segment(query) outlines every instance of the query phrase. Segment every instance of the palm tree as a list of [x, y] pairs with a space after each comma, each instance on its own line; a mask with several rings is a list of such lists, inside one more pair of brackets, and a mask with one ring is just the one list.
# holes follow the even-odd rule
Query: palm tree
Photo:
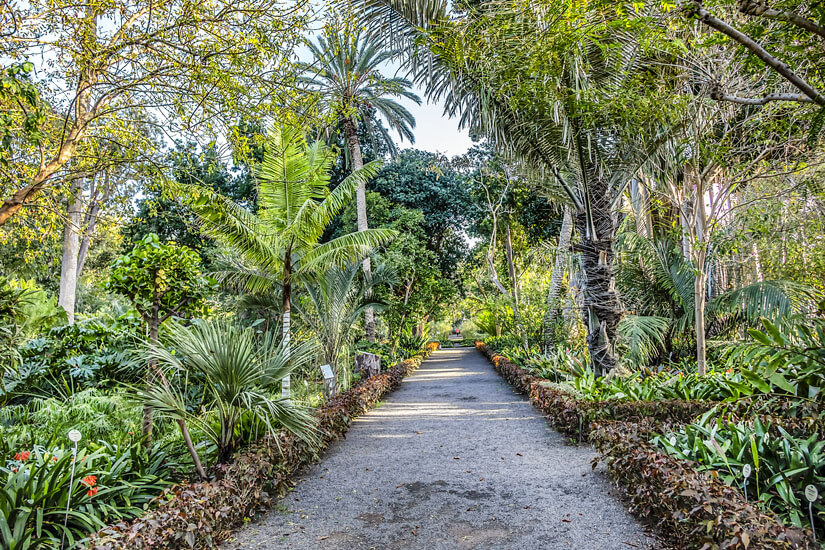
[[[274, 435], [278, 426], [282, 426], [304, 440], [313, 441], [315, 421], [308, 411], [291, 403], [288, 399], [278, 396], [278, 385], [291, 371], [314, 360], [316, 350], [314, 343], [306, 342], [290, 350], [284, 343], [276, 343], [270, 332], [262, 339], [257, 338], [254, 329], [244, 328], [225, 320], [198, 321], [190, 326], [174, 324], [168, 328], [166, 345], [150, 344], [149, 354], [163, 374], [148, 388], [139, 392], [145, 403], [177, 422], [199, 475], [206, 475], [187, 426], [194, 425], [217, 446], [217, 463], [222, 464], [228, 462], [239, 442], [237, 430], [243, 418], [250, 417], [269, 434]], [[204, 385], [198, 413], [190, 412], [186, 402], [186, 383], [191, 375]]]
[[385, 304], [371, 300], [372, 290], [383, 283], [392, 285], [395, 281], [395, 275], [386, 264], [381, 264], [368, 277], [358, 277], [360, 269], [356, 262], [349, 266], [333, 269], [318, 273], [304, 283], [313, 307], [298, 311], [307, 325], [315, 327], [325, 362], [330, 365], [335, 376], [335, 386], [331, 395], [337, 393], [340, 361], [344, 352], [351, 347], [354, 337], [352, 329], [367, 307], [380, 308]]
[[[282, 303], [283, 335], [285, 342], [289, 343], [292, 287], [317, 272], [366, 258], [378, 246], [393, 238], [397, 232], [384, 229], [374, 229], [341, 236], [323, 244], [319, 242], [325, 229], [351, 198], [357, 187], [363, 187], [365, 181], [374, 176], [380, 165], [379, 161], [372, 162], [354, 171], [331, 192], [328, 188], [330, 170], [334, 161], [333, 151], [321, 142], [307, 143], [302, 132], [290, 126], [279, 126], [269, 138], [263, 160], [256, 170], [259, 211], [253, 213], [223, 196], [207, 189], [188, 186], [184, 190], [192, 196], [190, 205], [202, 222], [204, 231], [237, 252], [243, 263], [236, 270], [222, 275], [223, 279], [251, 293], [268, 293], [280, 288]], [[289, 395], [289, 375], [283, 379], [283, 394]]]
[[568, 17], [555, 17], [566, 9], [562, 4], [528, 9], [521, 3], [486, 3], [463, 14], [448, 14], [447, 3], [440, 0], [356, 0], [361, 20], [391, 44], [401, 44], [416, 79], [426, 84], [428, 99], [444, 100], [446, 113], [459, 116], [462, 124], [490, 137], [499, 150], [516, 157], [543, 178], [546, 193], [561, 197], [573, 210], [579, 240], [577, 247], [585, 275], [584, 312], [589, 352], [597, 373], [606, 373], [617, 364], [614, 345], [622, 308], [614, 283], [614, 244], [618, 223], [618, 210], [628, 183], [672, 131], [665, 118], [649, 110], [634, 109], [635, 101], [652, 93], [633, 77], [654, 66], [636, 36], [631, 33], [610, 33], [612, 12], [584, 11], [573, 25]]
[[[320, 96], [322, 109], [333, 116], [337, 125], [342, 128], [348, 155], [353, 172], [360, 170], [363, 165], [361, 146], [358, 135], [359, 125], [363, 125], [365, 130], [379, 133], [391, 152], [396, 152], [395, 145], [380, 120], [385, 120], [390, 128], [397, 131], [401, 138], [414, 142], [412, 130], [415, 126], [415, 119], [407, 109], [393, 99], [403, 97], [420, 104], [422, 99], [408, 89], [413, 85], [410, 81], [401, 77], [385, 77], [381, 72], [381, 66], [391, 59], [398, 52], [382, 49], [374, 40], [352, 25], [328, 25], [315, 44], [311, 41], [307, 44], [314, 58], [313, 63], [301, 65], [307, 75], [301, 80]], [[365, 181], [358, 184], [356, 198], [358, 231], [368, 230]], [[367, 340], [375, 341], [373, 309], [368, 307], [365, 312]], [[369, 278], [370, 268], [370, 257], [365, 257], [363, 263], [364, 271]]]

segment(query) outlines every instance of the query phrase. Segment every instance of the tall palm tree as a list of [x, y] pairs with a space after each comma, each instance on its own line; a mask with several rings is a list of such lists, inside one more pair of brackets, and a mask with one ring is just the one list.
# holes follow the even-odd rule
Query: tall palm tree
[[[401, 77], [386, 77], [381, 72], [382, 66], [398, 53], [381, 48], [378, 43], [355, 26], [332, 24], [326, 27], [315, 43], [307, 42], [314, 59], [312, 63], [302, 65], [306, 75], [302, 81], [320, 96], [322, 109], [333, 116], [336, 124], [342, 129], [351, 166], [354, 172], [364, 166], [358, 132], [361, 125], [369, 132], [377, 131], [392, 153], [397, 150], [386, 129], [378, 120], [383, 119], [391, 129], [396, 130], [401, 138], [414, 142], [412, 130], [415, 126], [415, 120], [412, 114], [393, 98], [406, 98], [420, 104], [422, 99], [408, 89], [413, 85], [410, 81]], [[365, 181], [361, 181], [358, 186], [356, 197], [358, 231], [368, 230]], [[365, 315], [367, 337], [371, 342], [375, 340], [373, 308], [366, 308]], [[366, 257], [363, 262], [363, 268], [368, 277], [371, 269], [370, 258]]]
[[[234, 271], [223, 274], [223, 279], [252, 293], [265, 293], [280, 289], [282, 302], [283, 335], [285, 342], [289, 343], [292, 288], [318, 271], [359, 261], [369, 256], [375, 248], [393, 238], [397, 232], [384, 229], [374, 229], [341, 236], [323, 244], [319, 242], [327, 226], [351, 199], [357, 188], [374, 175], [380, 166], [380, 161], [374, 161], [354, 171], [330, 193], [328, 187], [330, 172], [335, 156], [330, 148], [320, 141], [308, 144], [301, 130], [288, 126], [280, 126], [269, 136], [263, 160], [255, 171], [258, 188], [258, 212], [253, 213], [223, 196], [208, 189], [187, 187], [186, 191], [192, 196], [191, 207], [200, 219], [205, 232], [233, 249], [240, 255], [243, 265]], [[289, 376], [285, 376], [282, 386], [284, 394], [289, 395]]]

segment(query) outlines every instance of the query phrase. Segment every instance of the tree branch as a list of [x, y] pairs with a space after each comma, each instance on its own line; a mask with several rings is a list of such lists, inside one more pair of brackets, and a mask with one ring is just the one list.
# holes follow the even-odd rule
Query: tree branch
[[812, 21], [804, 17], [791, 12], [770, 8], [765, 0], [740, 0], [739, 5], [739, 11], [747, 15], [758, 16], [790, 23], [819, 36], [825, 38], [825, 29]]
[[771, 54], [749, 36], [731, 26], [726, 22], [714, 16], [703, 7], [702, 0], [693, 0], [684, 10], [688, 16], [695, 16], [698, 20], [717, 31], [727, 36], [748, 50], [801, 91], [815, 103], [825, 106], [825, 97], [804, 79], [795, 73], [788, 65]]

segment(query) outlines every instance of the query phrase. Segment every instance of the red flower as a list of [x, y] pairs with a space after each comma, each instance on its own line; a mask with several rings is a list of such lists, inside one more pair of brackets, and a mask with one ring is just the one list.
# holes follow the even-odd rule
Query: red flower
[[93, 475], [85, 476], [82, 480], [83, 483], [90, 487], [94, 487], [97, 481], [97, 477]]
[[15, 460], [20, 461], [27, 461], [30, 457], [30, 451], [22, 451], [17, 453], [14, 457]]
[[92, 497], [96, 495], [98, 491], [98, 488], [96, 487], [92, 487], [94, 488], [90, 488], [87, 492], [88, 497]]
[[52, 459], [53, 462], [57, 462], [58, 461], [58, 457], [57, 456], [53, 456]]

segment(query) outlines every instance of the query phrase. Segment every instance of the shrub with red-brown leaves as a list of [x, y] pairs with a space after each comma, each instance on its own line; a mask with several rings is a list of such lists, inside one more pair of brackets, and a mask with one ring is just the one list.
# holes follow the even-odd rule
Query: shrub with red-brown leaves
[[762, 510], [746, 502], [742, 493], [713, 476], [711, 472], [700, 472], [693, 468], [691, 463], [668, 455], [649, 443], [654, 431], [651, 422], [627, 422], [601, 421], [592, 424], [590, 438], [607, 464], [611, 478], [624, 488], [631, 504], [631, 512], [657, 527], [660, 532], [679, 548], [749, 550], [769, 550], [818, 548], [809, 531], [787, 526], [772, 512]]
[[283, 493], [290, 487], [292, 475], [299, 469], [317, 460], [321, 452], [333, 441], [345, 433], [353, 419], [376, 405], [383, 396], [397, 388], [403, 379], [419, 366], [424, 356], [420, 355], [397, 364], [379, 375], [365, 379], [358, 385], [331, 399], [316, 411], [320, 445], [315, 447], [283, 430], [276, 437], [265, 437], [237, 454], [233, 462], [220, 468], [216, 480], [175, 485], [158, 497], [158, 506], [140, 518], [107, 527], [92, 537], [88, 547], [96, 549], [141, 549], [204, 548], [213, 547], [247, 519], [268, 508], [274, 495]]

